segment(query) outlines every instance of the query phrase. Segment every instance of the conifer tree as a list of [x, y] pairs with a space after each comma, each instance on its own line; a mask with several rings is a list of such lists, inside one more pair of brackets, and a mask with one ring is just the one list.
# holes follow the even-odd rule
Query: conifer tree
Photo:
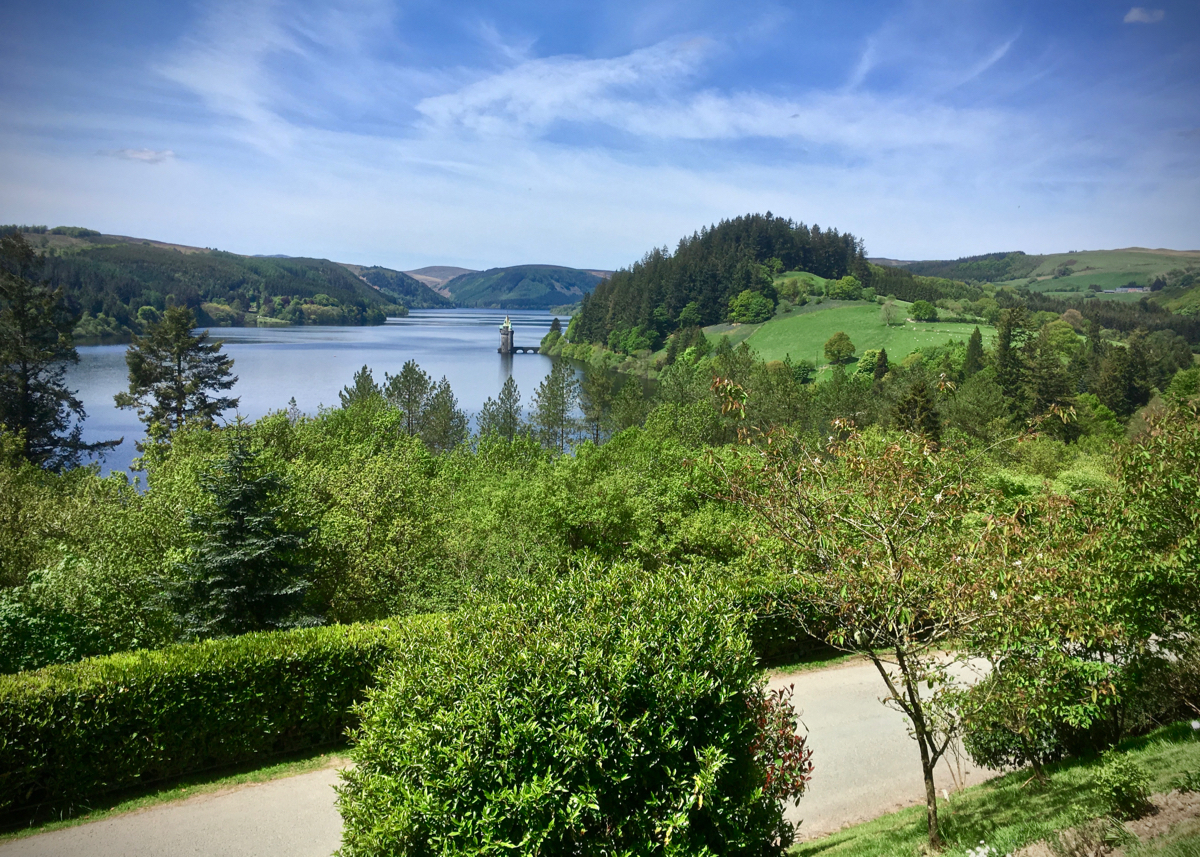
[[984, 356], [981, 331], [977, 325], [968, 340], [965, 357], [962, 370], [964, 378], [968, 378], [980, 371], [984, 366]]
[[1028, 314], [1024, 307], [1015, 307], [1002, 311], [997, 322], [997, 330], [993, 361], [995, 366], [996, 378], [1006, 396], [1012, 403], [1013, 411], [1022, 416], [1025, 412], [1026, 356], [1023, 349], [1027, 336]]
[[309, 569], [302, 556], [307, 531], [287, 525], [285, 509], [279, 499], [285, 486], [277, 474], [263, 470], [246, 431], [239, 426], [228, 433], [228, 453], [216, 468], [201, 479], [201, 485], [211, 499], [211, 505], [188, 513], [188, 527], [196, 534], [198, 544], [192, 557], [180, 567], [180, 578], [168, 587], [168, 598], [181, 618], [184, 636], [191, 639], [237, 635], [249, 632], [317, 624], [319, 620], [302, 612], [303, 601], [310, 584], [307, 577]]
[[21, 455], [32, 464], [56, 471], [78, 464], [84, 454], [98, 454], [119, 444], [120, 440], [89, 444], [81, 440], [84, 407], [65, 383], [66, 366], [79, 360], [70, 334], [79, 316], [70, 309], [61, 289], [53, 290], [34, 280], [39, 258], [20, 233], [0, 238], [0, 431], [13, 436]]
[[422, 440], [431, 451], [438, 453], [446, 452], [456, 447], [466, 439], [468, 422], [466, 414], [460, 407], [445, 376], [433, 386], [421, 417], [420, 436]]
[[564, 453], [574, 439], [575, 427], [574, 411], [578, 402], [579, 388], [573, 368], [564, 360], [553, 363], [551, 371], [541, 384], [533, 399], [533, 422], [545, 446]]
[[889, 359], [885, 348], [881, 348], [879, 351], [873, 373], [873, 382], [881, 382], [886, 376], [889, 370]]
[[519, 389], [514, 379], [509, 375], [502, 386], [497, 399], [488, 398], [483, 405], [478, 418], [478, 432], [480, 436], [493, 435], [512, 441], [521, 429], [522, 415]]
[[159, 425], [171, 433], [187, 422], [210, 426], [221, 412], [237, 406], [239, 398], [212, 395], [232, 388], [238, 379], [230, 373], [234, 360], [222, 352], [223, 341], [208, 342], [208, 330], [194, 335], [195, 316], [186, 306], [168, 307], [159, 321], [149, 325], [145, 336], [135, 337], [125, 355], [129, 371], [129, 390], [115, 395], [118, 408], [135, 409], [146, 426]]
[[927, 384], [919, 377], [895, 406], [894, 419], [898, 427], [911, 433], [920, 435], [928, 442], [935, 444], [940, 443], [941, 420]]
[[599, 444], [611, 411], [614, 392], [614, 380], [611, 374], [603, 369], [588, 365], [580, 387], [580, 404], [588, 432], [595, 444]]
[[385, 381], [384, 394], [390, 403], [399, 408], [404, 414], [404, 428], [410, 436], [420, 435], [423, 416], [434, 385], [429, 375], [424, 372], [414, 360], [409, 360], [403, 365], [400, 374], [393, 376], [385, 373]]
[[366, 364], [355, 374], [351, 385], [344, 387], [339, 396], [342, 408], [348, 408], [355, 404], [382, 396], [382, 391], [378, 384], [374, 381], [372, 372]]

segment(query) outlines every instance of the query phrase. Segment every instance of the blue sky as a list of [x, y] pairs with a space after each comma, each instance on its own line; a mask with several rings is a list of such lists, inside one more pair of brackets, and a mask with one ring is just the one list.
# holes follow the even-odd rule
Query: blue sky
[[861, 235], [870, 254], [902, 258], [945, 258], [1014, 248], [1034, 252], [1140, 246], [1200, 249], [1200, 3], [1175, 1], [1140, 7], [1100, 0], [1081, 2], [706, 2], [302, 2], [50, 3], [8, 7], [0, 46], [0, 222], [64, 224], [248, 253], [285, 253], [410, 269], [432, 263], [484, 267], [532, 262], [615, 268], [718, 219], [765, 210]]

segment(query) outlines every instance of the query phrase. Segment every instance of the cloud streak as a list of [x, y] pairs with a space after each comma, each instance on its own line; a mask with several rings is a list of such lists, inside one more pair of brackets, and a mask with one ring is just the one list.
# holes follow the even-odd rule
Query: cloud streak
[[104, 156], [150, 164], [161, 163], [173, 159], [176, 155], [171, 149], [159, 150], [144, 148], [121, 148], [123, 149], [102, 150], [97, 153]]
[[1124, 17], [1123, 22], [1128, 24], [1131, 23], [1138, 23], [1151, 24], [1161, 22], [1165, 16], [1165, 11], [1160, 9], [1149, 9], [1142, 7], [1132, 7]]

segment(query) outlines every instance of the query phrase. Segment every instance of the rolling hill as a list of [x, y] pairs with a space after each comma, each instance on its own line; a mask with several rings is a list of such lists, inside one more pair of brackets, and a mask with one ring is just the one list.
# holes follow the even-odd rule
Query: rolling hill
[[446, 282], [443, 287], [458, 306], [515, 309], [546, 309], [580, 300], [582, 296], [591, 292], [602, 279], [598, 276], [583, 270], [549, 265], [523, 265], [462, 274]]
[[460, 275], [471, 273], [475, 273], [474, 269], [469, 269], [452, 266], [427, 266], [419, 269], [403, 272], [414, 278], [443, 295], [448, 296], [443, 287], [446, 282]]
[[411, 309], [422, 308], [448, 308], [454, 305], [452, 301], [428, 284], [415, 278], [407, 273], [377, 266], [367, 267], [343, 263], [341, 264], [369, 285]]

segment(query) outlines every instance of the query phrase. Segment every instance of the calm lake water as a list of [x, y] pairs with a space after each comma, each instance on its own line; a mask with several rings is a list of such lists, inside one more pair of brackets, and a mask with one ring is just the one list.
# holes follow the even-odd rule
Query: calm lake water
[[[552, 361], [539, 354], [499, 355], [499, 328], [506, 314], [512, 318], [517, 346], [536, 346], [549, 329], [553, 316], [545, 312], [459, 309], [453, 310], [413, 310], [406, 319], [390, 319], [382, 326], [363, 327], [213, 328], [211, 338], [224, 340], [224, 351], [234, 358], [233, 372], [239, 379], [229, 395], [241, 397], [236, 413], [252, 419], [286, 407], [293, 396], [302, 412], [315, 414], [320, 406], [339, 406], [339, 393], [364, 364], [371, 368], [377, 382], [382, 385], [385, 371], [396, 374], [407, 360], [415, 359], [434, 380], [447, 377], [462, 407], [473, 419], [486, 399], [497, 395], [507, 376], [515, 377], [525, 407], [549, 371]], [[134, 411], [116, 409], [112, 396], [128, 386], [125, 345], [78, 347], [80, 362], [69, 370], [68, 383], [84, 404], [87, 414], [82, 434], [88, 442], [124, 437], [124, 443], [104, 459], [102, 472], [128, 469], [144, 430]]]

